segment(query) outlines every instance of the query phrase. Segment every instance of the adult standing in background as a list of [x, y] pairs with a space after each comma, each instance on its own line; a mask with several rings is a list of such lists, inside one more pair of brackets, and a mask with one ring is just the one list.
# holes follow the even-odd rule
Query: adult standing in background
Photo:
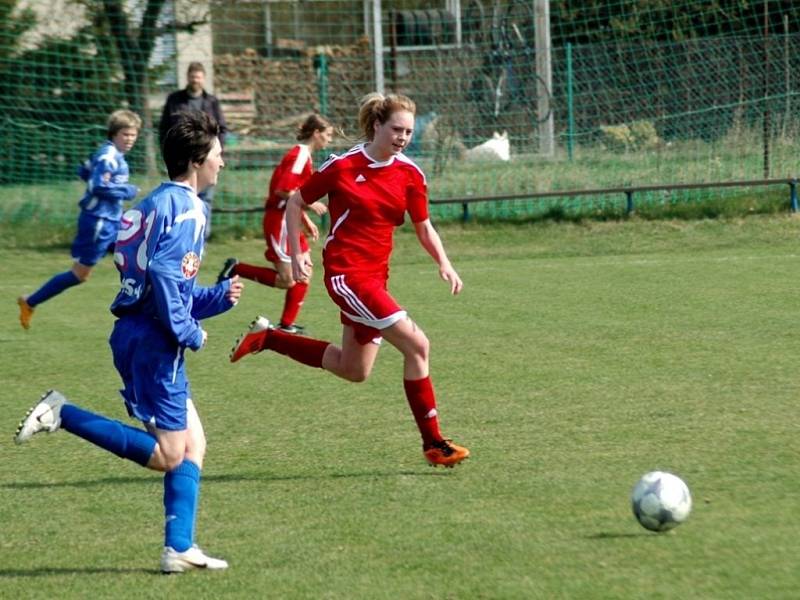
[[[190, 62], [187, 71], [187, 84], [185, 88], [174, 92], [168, 96], [164, 106], [159, 126], [159, 140], [161, 146], [167, 132], [176, 121], [178, 113], [185, 111], [201, 111], [214, 118], [220, 127], [219, 140], [224, 149], [224, 139], [228, 130], [219, 101], [216, 97], [205, 90], [205, 68], [201, 62]], [[199, 195], [205, 206], [206, 212], [206, 238], [211, 234], [211, 210], [215, 186], [211, 185]]]

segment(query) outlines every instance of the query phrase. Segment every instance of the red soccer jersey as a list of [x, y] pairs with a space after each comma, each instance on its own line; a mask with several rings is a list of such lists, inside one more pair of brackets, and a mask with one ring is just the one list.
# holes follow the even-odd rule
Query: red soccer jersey
[[388, 264], [393, 245], [393, 233], [395, 228], [403, 223], [406, 211], [414, 224], [428, 219], [428, 208], [426, 180], [420, 168], [404, 155], [399, 154], [383, 162], [375, 161], [364, 152], [364, 145], [360, 144], [341, 156], [330, 158], [300, 189], [303, 200], [310, 204], [328, 194], [331, 225], [330, 231], [324, 243], [323, 257], [326, 274], [388, 274]]
[[276, 191], [290, 192], [301, 187], [312, 175], [312, 160], [310, 151], [308, 146], [303, 144], [297, 144], [285, 154], [281, 161], [274, 171], [270, 180], [269, 191], [265, 207], [269, 209], [285, 210], [286, 199], [278, 196]]

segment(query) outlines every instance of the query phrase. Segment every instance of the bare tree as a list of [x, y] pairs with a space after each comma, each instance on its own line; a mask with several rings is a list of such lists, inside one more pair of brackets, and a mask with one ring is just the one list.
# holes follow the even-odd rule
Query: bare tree
[[153, 116], [148, 105], [149, 85], [149, 63], [159, 36], [181, 32], [193, 33], [197, 27], [207, 24], [210, 18], [205, 2], [198, 7], [188, 0], [173, 0], [182, 3], [181, 14], [189, 15], [188, 20], [178, 21], [173, 17], [178, 11], [171, 11], [172, 18], [162, 13], [168, 0], [140, 0], [136, 3], [125, 0], [79, 0], [80, 4], [84, 5], [93, 19], [101, 35], [104, 29], [109, 34], [117, 51], [123, 78], [123, 90], [130, 109], [142, 115], [145, 138], [148, 173], [156, 173], [155, 150], [155, 139], [153, 135]]

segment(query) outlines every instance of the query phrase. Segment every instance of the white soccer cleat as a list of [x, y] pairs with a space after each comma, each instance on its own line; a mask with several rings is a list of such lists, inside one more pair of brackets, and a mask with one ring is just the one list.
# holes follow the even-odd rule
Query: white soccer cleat
[[19, 425], [15, 437], [15, 443], [21, 444], [27, 441], [34, 435], [41, 432], [53, 433], [60, 427], [61, 421], [60, 413], [62, 407], [66, 402], [66, 398], [56, 390], [51, 390], [44, 394], [39, 402], [29, 410], [26, 416]]
[[179, 552], [168, 546], [165, 547], [161, 557], [160, 565], [162, 573], [179, 573], [196, 569], [219, 570], [227, 569], [229, 565], [226, 560], [211, 557], [205, 554], [197, 545], [195, 545], [183, 552]]

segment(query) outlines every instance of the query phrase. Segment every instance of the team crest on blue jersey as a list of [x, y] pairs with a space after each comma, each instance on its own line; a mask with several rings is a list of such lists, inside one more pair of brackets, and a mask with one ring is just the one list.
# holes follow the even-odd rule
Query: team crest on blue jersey
[[188, 252], [183, 258], [181, 264], [181, 270], [185, 279], [191, 279], [197, 274], [201, 262], [199, 256], [194, 252]]

